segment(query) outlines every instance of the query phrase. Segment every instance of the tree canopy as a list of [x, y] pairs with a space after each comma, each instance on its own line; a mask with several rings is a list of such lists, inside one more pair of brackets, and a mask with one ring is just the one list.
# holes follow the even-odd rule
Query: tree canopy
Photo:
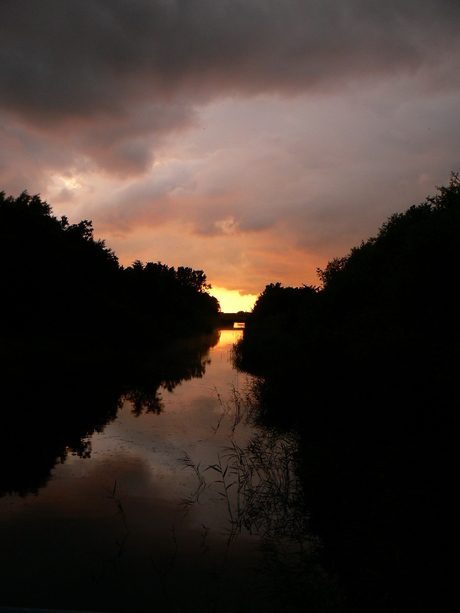
[[25, 191], [16, 199], [0, 192], [0, 283], [4, 297], [1, 307], [3, 334], [12, 335], [45, 334], [54, 336], [111, 338], [137, 343], [168, 335], [173, 336], [211, 328], [219, 309], [218, 301], [207, 293], [210, 288], [204, 271], [185, 267], [173, 268], [159, 262], [144, 264], [138, 261], [128, 268], [120, 267], [117, 256], [103, 241], [94, 239], [92, 221], [85, 220], [72, 225], [64, 215], [60, 220], [52, 215], [51, 207], [37, 195], [31, 196]]
[[457, 581], [450, 564], [455, 552], [452, 536], [457, 520], [452, 484], [458, 482], [458, 429], [457, 392], [460, 338], [458, 315], [460, 308], [460, 276], [457, 268], [460, 257], [460, 179], [453, 173], [448, 186], [438, 188], [438, 195], [389, 218], [375, 235], [342, 257], [334, 258], [319, 274], [322, 288], [284, 288], [278, 283], [268, 285], [258, 299], [236, 351], [236, 365], [259, 376], [254, 406], [262, 423], [278, 428], [295, 429], [300, 433], [299, 470], [304, 484], [306, 513], [312, 533], [320, 536], [322, 565], [335, 575], [346, 597], [345, 611], [413, 611], [427, 608], [448, 610], [458, 598]]
[[[252, 353], [263, 354], [268, 369], [280, 367], [266, 343], [273, 349], [276, 345], [275, 338], [281, 339], [298, 368], [306, 368], [316, 382], [330, 377], [323, 368], [334, 355], [334, 362], [344, 365], [334, 375], [341, 384], [355, 372], [367, 373], [375, 385], [385, 381], [400, 382], [402, 390], [407, 390], [407, 374], [414, 378], [430, 364], [429, 376], [436, 380], [437, 393], [444, 395], [447, 372], [453, 374], [452, 368], [457, 354], [458, 328], [455, 323], [459, 305], [459, 288], [458, 261], [460, 254], [460, 180], [458, 174], [452, 174], [449, 186], [437, 188], [439, 193], [420, 204], [412, 206], [405, 212], [392, 215], [382, 226], [377, 235], [352, 248], [347, 255], [332, 259], [324, 270], [317, 270], [323, 287], [284, 288], [278, 283], [268, 285], [258, 299], [247, 325], [238, 358], [250, 365]], [[254, 359], [255, 366], [261, 373], [260, 360]]]

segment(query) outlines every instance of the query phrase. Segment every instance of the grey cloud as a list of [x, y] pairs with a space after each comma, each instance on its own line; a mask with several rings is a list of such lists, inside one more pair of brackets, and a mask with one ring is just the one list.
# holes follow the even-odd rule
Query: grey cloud
[[[188, 216], [181, 210], [180, 203], [172, 197], [176, 192], [181, 190], [186, 193], [194, 192], [195, 186], [194, 179], [190, 169], [184, 164], [177, 162], [164, 166], [160, 165], [154, 166], [152, 172], [147, 176], [129, 183], [110, 193], [110, 196], [85, 207], [81, 213], [95, 221], [99, 227], [112, 231], [131, 232], [134, 228], [145, 227], [154, 228], [162, 225], [181, 216]], [[191, 211], [192, 217], [195, 211]]]
[[167, 134], [196, 124], [196, 108], [222, 95], [270, 93], [292, 94], [304, 91], [332, 91], [359, 80], [419, 72], [428, 87], [447, 88], [458, 87], [460, 71], [452, 68], [460, 57], [460, 4], [450, 0], [389, 0], [385, 3], [375, 0], [263, 0], [69, 0], [0, 0], [0, 84], [0, 107], [22, 126], [40, 131], [59, 148], [66, 146], [114, 175], [124, 176], [143, 173], [151, 166], [158, 141]]
[[172, 221], [187, 225], [187, 232], [191, 235], [210, 238], [217, 237], [228, 237], [265, 232], [278, 225], [280, 212], [276, 207], [265, 207], [254, 203], [249, 207], [246, 201], [236, 203], [232, 192], [222, 191], [216, 194], [212, 188], [197, 193], [197, 187], [192, 168], [178, 162], [165, 167], [155, 167], [149, 176], [121, 189], [110, 197], [109, 201], [100, 202], [84, 213], [112, 232], [117, 228], [123, 231], [130, 231], [139, 226], [154, 228]]
[[75, 195], [73, 190], [70, 189], [66, 187], [64, 187], [56, 194], [53, 200], [53, 204], [56, 204], [67, 203], [73, 200]]
[[390, 0], [386, 2], [363, 0], [330, 0], [325, 2], [292, 0], [185, 0], [170, 1], [132, 0], [43, 0], [39, 3], [28, 0], [1, 1], [2, 17], [0, 28], [2, 39], [0, 55], [1, 105], [36, 121], [55, 122], [66, 117], [87, 116], [102, 112], [120, 117], [142, 101], [153, 100], [168, 103], [185, 92], [191, 102], [204, 102], [223, 92], [300, 91], [310, 87], [332, 88], [351, 79], [402, 70], [411, 71], [454, 59], [459, 49], [458, 28], [460, 9], [458, 2], [440, 1]]
[[149, 170], [154, 160], [154, 152], [159, 146], [164, 136], [174, 130], [179, 130], [196, 124], [196, 113], [179, 101], [168, 105], [149, 104], [135, 113], [117, 118], [102, 114], [90, 123], [86, 122], [82, 130], [75, 130], [69, 138], [69, 144], [83, 154], [93, 159], [99, 167], [119, 176], [139, 174]]
[[241, 235], [249, 233], [255, 233], [264, 232], [273, 228], [277, 223], [277, 214], [274, 212], [265, 212], [262, 206], [253, 205], [250, 209], [246, 206], [233, 203], [232, 205], [203, 205], [188, 213], [188, 217], [193, 220], [192, 231], [195, 235], [208, 237]]
[[50, 173], [62, 168], [76, 167], [77, 162], [75, 152], [60, 142], [52, 141], [49, 136], [40, 132], [25, 129], [13, 121], [10, 114], [0, 111], [0, 182], [1, 188], [9, 193], [17, 195], [26, 189], [34, 193], [46, 191], [48, 180], [43, 174], [43, 167], [47, 168]]

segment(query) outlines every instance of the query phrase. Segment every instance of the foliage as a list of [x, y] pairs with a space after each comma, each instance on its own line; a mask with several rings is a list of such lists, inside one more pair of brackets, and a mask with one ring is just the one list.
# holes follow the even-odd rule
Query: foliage
[[450, 535], [454, 525], [451, 484], [458, 479], [458, 462], [454, 439], [459, 426], [456, 404], [460, 338], [457, 317], [460, 307], [460, 278], [457, 271], [460, 252], [460, 182], [458, 174], [452, 174], [448, 187], [438, 187], [438, 195], [389, 218], [377, 234], [318, 272], [323, 288], [303, 295], [301, 289], [269, 285], [259, 298], [235, 353], [237, 366], [263, 377], [258, 389], [259, 411], [265, 422], [289, 429], [294, 427], [303, 435], [303, 482], [310, 505], [311, 525], [324, 541], [324, 563], [335, 570], [347, 595], [350, 611], [421, 610], [425, 606], [442, 609], [454, 592], [454, 580], [449, 568], [447, 551], [453, 554]]
[[3, 333], [10, 336], [43, 335], [58, 337], [66, 336], [67, 344], [71, 341], [93, 343], [95, 339], [110, 343], [114, 339], [125, 348], [159, 339], [211, 328], [219, 308], [218, 301], [206, 292], [210, 287], [203, 271], [184, 267], [176, 268], [161, 264], [134, 262], [132, 266], [125, 269], [119, 265], [116, 255], [102, 240], [94, 240], [92, 222], [85, 219], [76, 224], [70, 224], [65, 216], [59, 220], [52, 215], [51, 207], [37, 195], [31, 196], [24, 191], [17, 199], [0, 192], [0, 282], [5, 298], [2, 302], [0, 313], [4, 324]]
[[[446, 400], [452, 397], [459, 335], [455, 320], [460, 305], [457, 261], [460, 254], [460, 182], [457, 174], [453, 174], [448, 187], [439, 188], [440, 194], [401, 214], [394, 214], [380, 229], [379, 234], [351, 250], [346, 257], [333, 259], [324, 270], [319, 272], [323, 287], [317, 292], [315, 287], [283, 288], [279, 283], [268, 285], [258, 299], [246, 327], [244, 338], [237, 349], [237, 363], [263, 376], [271, 370], [289, 369], [315, 383], [308, 394], [323, 402], [325, 394], [334, 394], [330, 384], [343, 387], [359, 373], [359, 377], [370, 382], [366, 389], [380, 387], [383, 395], [394, 396], [395, 390], [409, 398], [420, 389], [420, 372], [435, 397]], [[391, 382], [391, 387], [384, 386], [384, 382]]]

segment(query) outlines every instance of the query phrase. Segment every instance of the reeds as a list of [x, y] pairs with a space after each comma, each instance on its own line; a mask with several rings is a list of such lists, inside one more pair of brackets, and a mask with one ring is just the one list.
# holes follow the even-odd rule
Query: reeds
[[115, 536], [115, 543], [116, 545], [115, 552], [111, 555], [107, 557], [103, 557], [101, 561], [101, 569], [97, 572], [91, 572], [92, 579], [99, 580], [103, 578], [108, 568], [116, 568], [117, 562], [122, 556], [125, 550], [127, 541], [129, 536], [129, 531], [126, 514], [125, 513], [120, 499], [116, 494], [117, 480], [115, 480], [113, 488], [106, 488], [107, 494], [107, 498], [113, 501], [117, 509], [116, 514], [121, 520], [121, 527], [117, 532]]
[[[237, 442], [236, 429], [241, 422], [254, 424], [254, 411], [258, 400], [248, 391], [245, 398], [233, 387], [228, 401], [224, 402], [218, 390], [213, 389], [222, 407], [222, 413], [214, 430], [213, 437], [226, 418], [231, 420], [229, 441], [219, 452], [214, 463], [203, 467], [196, 463], [186, 453], [180, 461], [184, 467], [194, 471], [198, 479], [198, 486], [194, 493], [181, 503], [188, 514], [206, 490], [213, 489], [226, 505], [228, 522], [226, 550], [221, 572], [225, 572], [225, 563], [232, 543], [243, 532], [258, 538], [261, 561], [257, 568], [253, 568], [253, 588], [257, 593], [259, 611], [291, 611], [304, 610], [306, 605], [313, 611], [341, 611], [342, 602], [334, 577], [327, 574], [321, 566], [318, 554], [320, 547], [318, 540], [311, 532], [297, 462], [299, 442], [298, 436], [292, 432], [280, 432], [273, 429], [258, 429], [247, 444], [241, 445]], [[204, 473], [212, 473], [216, 478], [206, 480]]]

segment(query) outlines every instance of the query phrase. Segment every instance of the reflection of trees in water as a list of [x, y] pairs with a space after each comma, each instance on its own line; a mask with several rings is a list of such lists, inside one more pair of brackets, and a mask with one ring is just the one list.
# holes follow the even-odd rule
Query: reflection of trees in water
[[231, 528], [230, 533], [231, 538], [245, 530], [260, 537], [261, 564], [255, 569], [254, 583], [264, 610], [297, 611], [301, 604], [310, 610], [317, 611], [333, 610], [337, 599], [337, 592], [333, 578], [324, 571], [318, 559], [318, 540], [310, 531], [308, 515], [305, 508], [302, 484], [299, 478], [297, 468], [298, 438], [292, 433], [281, 433], [274, 430], [266, 430], [258, 433], [242, 448], [233, 441], [223, 452], [218, 464], [210, 468], [219, 473], [217, 482], [228, 504]]
[[[455, 524], [452, 483], [456, 482], [458, 467], [455, 424], [452, 413], [453, 404], [447, 406], [422, 389], [408, 401], [407, 393], [393, 396], [391, 403], [386, 401], [392, 390], [390, 383], [383, 389], [372, 389], [366, 379], [358, 379], [360, 392], [370, 390], [361, 406], [351, 398], [353, 391], [339, 386], [328, 393], [337, 397], [333, 406], [325, 402], [319, 406], [311, 401], [311, 387], [288, 387], [277, 373], [259, 382], [255, 407], [259, 422], [286, 425], [290, 416], [305, 420], [303, 427], [297, 428], [300, 434], [299, 456], [295, 458], [304, 492], [304, 507], [311, 531], [321, 538], [315, 553], [326, 570], [336, 577], [343, 600], [340, 610], [354, 611], [396, 611], [451, 610], [449, 602], [458, 600], [457, 582], [451, 563], [454, 547], [452, 536]], [[268, 552], [278, 564], [280, 548], [274, 548], [275, 553]], [[280, 587], [287, 587], [290, 577], [288, 572]], [[290, 406], [290, 414], [286, 420], [286, 403]], [[276, 390], [285, 393], [273, 393], [273, 378]], [[272, 582], [275, 587], [277, 578], [276, 572]]]
[[[256, 594], [258, 603], [262, 611], [296, 611], [306, 609], [313, 611], [330, 611], [341, 610], [342, 602], [334, 577], [326, 572], [320, 562], [320, 544], [316, 536], [312, 534], [304, 498], [303, 484], [299, 475], [299, 436], [292, 431], [282, 432], [273, 428], [259, 428], [249, 441], [243, 445], [238, 444], [236, 428], [240, 422], [253, 426], [258, 408], [256, 397], [250, 393], [244, 398], [233, 388], [230, 401], [225, 403], [219, 395], [223, 412], [218, 427], [222, 424], [223, 419], [228, 418], [233, 421], [229, 444], [222, 448], [215, 463], [207, 466], [196, 465], [186, 453], [181, 460], [182, 466], [193, 470], [199, 479], [196, 491], [182, 503], [186, 513], [204, 497], [206, 490], [217, 491], [227, 508], [228, 518], [228, 530], [227, 551], [231, 548], [233, 541], [241, 534], [245, 533], [258, 538], [261, 557], [260, 563], [253, 570], [252, 592]], [[222, 572], [226, 572], [223, 561]]]
[[90, 378], [84, 379], [81, 373], [65, 377], [35, 377], [29, 371], [14, 377], [4, 369], [1, 384], [1, 391], [3, 403], [2, 426], [0, 433], [0, 495], [16, 492], [22, 495], [37, 491], [46, 484], [56, 463], [65, 461], [69, 452], [84, 458], [91, 456], [91, 443], [88, 437], [95, 431], [102, 431], [105, 425], [114, 419], [120, 405], [117, 387], [113, 384], [103, 387]]
[[0, 430], [0, 494], [17, 492], [23, 495], [36, 491], [45, 485], [55, 464], [64, 461], [70, 452], [84, 458], [91, 457], [91, 434], [101, 432], [107, 424], [114, 420], [124, 400], [130, 400], [134, 414], [138, 416], [143, 412], [158, 414], [163, 410], [160, 389], [172, 390], [184, 380], [204, 376], [209, 348], [218, 342], [219, 332], [215, 330], [212, 334], [173, 343], [156, 350], [149, 356], [137, 356], [123, 364], [109, 364], [88, 357], [88, 364], [82, 364], [83, 359], [71, 366], [65, 358], [60, 362], [59, 355], [40, 360], [1, 360], [2, 371], [0, 385], [2, 400], [2, 426]]
[[132, 412], [139, 417], [143, 412], [148, 413], [160, 414], [164, 407], [160, 389], [171, 392], [184, 381], [203, 377], [206, 371], [206, 367], [210, 362], [208, 357], [209, 349], [217, 344], [221, 335], [217, 329], [212, 334], [190, 339], [183, 339], [175, 341], [155, 354], [136, 371], [134, 379], [130, 382], [127, 390], [122, 394], [122, 398], [132, 403]]
[[158, 390], [148, 391], [141, 389], [133, 389], [124, 394], [123, 399], [129, 401], [132, 405], [132, 413], [138, 417], [144, 412], [149, 413], [160, 414], [164, 408], [164, 404], [161, 395]]

